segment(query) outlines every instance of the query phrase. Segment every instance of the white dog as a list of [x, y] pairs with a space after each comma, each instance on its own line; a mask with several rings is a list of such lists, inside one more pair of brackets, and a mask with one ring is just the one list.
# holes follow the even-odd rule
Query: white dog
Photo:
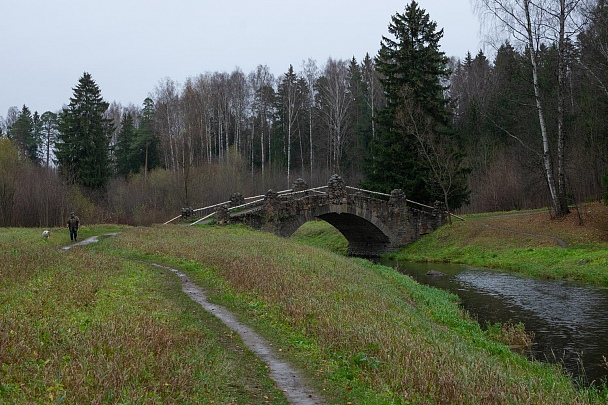
[[47, 239], [48, 239], [50, 235], [50, 231], [49, 230], [45, 230], [42, 232], [42, 236]]

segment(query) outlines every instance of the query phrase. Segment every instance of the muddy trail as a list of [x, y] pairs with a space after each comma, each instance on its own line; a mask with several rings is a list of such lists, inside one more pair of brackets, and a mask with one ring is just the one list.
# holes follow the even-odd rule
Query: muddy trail
[[[188, 279], [186, 275], [176, 269], [153, 263], [152, 266], [173, 272], [180, 278], [183, 292], [204, 309], [218, 318], [229, 328], [240, 336], [244, 344], [260, 359], [267, 365], [270, 371], [270, 378], [275, 381], [277, 388], [283, 392], [290, 404], [297, 405], [320, 405], [325, 403], [322, 398], [306, 384], [300, 372], [285, 361], [280, 359], [269, 343], [251, 328], [237, 321], [235, 314], [223, 307], [209, 302], [204, 291]], [[65, 251], [77, 246], [85, 246], [99, 241], [99, 236], [94, 236], [61, 248]], [[103, 237], [114, 236], [118, 233], [103, 234]]]

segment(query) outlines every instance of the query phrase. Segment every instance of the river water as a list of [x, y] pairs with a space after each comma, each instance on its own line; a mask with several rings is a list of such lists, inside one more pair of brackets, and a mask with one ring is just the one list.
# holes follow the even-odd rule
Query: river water
[[[563, 281], [531, 279], [510, 273], [459, 265], [399, 262], [384, 262], [403, 273], [411, 276], [420, 283], [450, 291], [460, 297], [461, 304], [482, 326], [487, 323], [508, 322], [525, 324], [526, 332], [534, 332], [534, 342], [530, 355], [533, 359], [561, 364], [574, 379], [583, 385], [594, 384], [608, 377], [608, 370], [604, 357], [608, 357], [608, 289], [590, 285]], [[442, 272], [444, 276], [430, 276], [426, 273], [432, 270]]]

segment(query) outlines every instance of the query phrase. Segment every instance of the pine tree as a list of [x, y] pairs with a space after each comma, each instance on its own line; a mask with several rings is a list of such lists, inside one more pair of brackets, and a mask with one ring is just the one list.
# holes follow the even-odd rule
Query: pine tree
[[104, 187], [111, 174], [109, 154], [110, 135], [113, 124], [103, 116], [109, 105], [103, 100], [100, 90], [90, 74], [85, 72], [74, 89], [74, 93], [69, 105], [63, 109], [59, 116], [59, 131], [58, 140], [55, 146], [55, 157], [61, 173], [72, 182], [94, 189]]
[[350, 159], [346, 162], [345, 167], [352, 167], [358, 172], [360, 172], [360, 156], [364, 156], [369, 147], [372, 137], [372, 110], [369, 102], [370, 98], [370, 92], [366, 82], [364, 80], [362, 67], [353, 56], [349, 66], [349, 93], [352, 97], [352, 102], [350, 106], [349, 118], [352, 122], [350, 127], [354, 133], [350, 138], [353, 140], [352, 147], [348, 146], [352, 151], [347, 158]]
[[144, 101], [139, 124], [135, 134], [134, 145], [133, 158], [137, 165], [137, 169], [143, 168], [145, 177], [147, 172], [157, 167], [161, 166], [159, 150], [160, 141], [155, 131], [154, 119], [155, 111], [154, 101], [148, 97]]
[[16, 121], [11, 127], [8, 132], [8, 138], [12, 140], [16, 145], [18, 149], [20, 157], [27, 159], [37, 164], [40, 163], [39, 149], [40, 139], [36, 136], [40, 134], [36, 129], [35, 120], [39, 121], [37, 112], [32, 116], [30, 109], [24, 105], [21, 112]]
[[[371, 155], [365, 168], [366, 180], [363, 186], [388, 193], [395, 188], [403, 189], [411, 199], [423, 202], [442, 197], [436, 193], [437, 186], [434, 182], [428, 162], [421, 150], [419, 140], [414, 132], [415, 122], [407, 124], [403, 121], [404, 117], [411, 117], [415, 120], [425, 124], [425, 130], [433, 132], [433, 139], [452, 148], [458, 148], [458, 143], [451, 128], [451, 116], [448, 106], [449, 101], [444, 95], [447, 88], [444, 84], [449, 76], [448, 59], [439, 48], [439, 42], [443, 35], [443, 30], [437, 31], [436, 23], [432, 21], [424, 9], [421, 9], [415, 0], [405, 8], [405, 13], [393, 15], [388, 32], [393, 35], [394, 39], [383, 37], [377, 58], [376, 65], [384, 91], [386, 106], [377, 112], [377, 135], [371, 145]], [[469, 191], [461, 187], [451, 197], [451, 207], [458, 207], [465, 201]]]
[[43, 155], [44, 165], [49, 168], [51, 155], [51, 150], [57, 138], [57, 122], [58, 118], [57, 114], [49, 111], [45, 111], [40, 118], [40, 130], [42, 142], [43, 150]]
[[122, 118], [120, 131], [118, 134], [114, 151], [115, 155], [116, 173], [126, 178], [131, 174], [135, 172], [139, 169], [134, 152], [135, 129], [132, 115], [127, 112]]

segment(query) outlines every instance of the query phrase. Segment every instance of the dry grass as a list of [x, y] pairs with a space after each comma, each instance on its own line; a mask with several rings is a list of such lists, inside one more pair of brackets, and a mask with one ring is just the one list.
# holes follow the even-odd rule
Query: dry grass
[[[509, 213], [473, 216], [467, 219], [476, 220], [497, 228], [486, 230], [494, 236], [499, 235], [505, 239], [507, 233], [498, 229], [510, 230], [517, 232], [538, 235], [545, 235], [562, 239], [570, 246], [583, 244], [602, 243], [608, 243], [608, 206], [597, 202], [583, 205], [577, 208], [571, 208], [571, 213], [561, 219], [553, 219], [548, 211], [542, 211], [518, 213]], [[556, 246], [555, 240], [549, 238], [535, 237], [531, 236], [522, 238], [522, 235], [513, 234], [512, 237], [517, 240], [537, 240], [538, 245], [549, 246]]]
[[58, 403], [73, 404], [135, 403], [141, 404], [180, 403], [216, 403], [220, 404], [265, 403], [264, 396], [273, 399], [271, 403], [285, 403], [284, 397], [276, 391], [261, 363], [253, 356], [212, 316], [205, 313], [181, 293], [181, 284], [174, 276], [142, 264], [126, 261], [92, 249], [80, 247], [65, 252], [41, 239], [39, 230], [3, 229], [0, 233], [0, 404]]
[[245, 318], [263, 330], [283, 351], [301, 364], [309, 374], [317, 376], [319, 390], [324, 390], [333, 404], [347, 402], [373, 404], [387, 403], [448, 404], [558, 404], [595, 403], [583, 392], [577, 392], [569, 381], [556, 369], [527, 361], [504, 346], [487, 340], [479, 325], [467, 319], [454, 302], [455, 298], [447, 293], [421, 286], [392, 270], [363, 261], [355, 261], [307, 246], [296, 246], [291, 242], [268, 235], [242, 229], [160, 227], [134, 230], [120, 236], [111, 245], [123, 253], [152, 255], [157, 258], [177, 258], [188, 261], [190, 277], [215, 292], [210, 297], [242, 313]]
[[[177, 277], [124, 257], [160, 261], [182, 269], [193, 281], [209, 290], [210, 299], [231, 308], [273, 342], [284, 355], [301, 366], [330, 403], [401, 404], [585, 404], [606, 403], [604, 394], [576, 390], [557, 368], [526, 361], [503, 345], [487, 340], [487, 334], [458, 309], [454, 295], [422, 286], [392, 270], [360, 260], [352, 260], [309, 246], [296, 245], [287, 240], [241, 228], [205, 228], [170, 226], [132, 229], [88, 247], [63, 252], [43, 240], [37, 230], [0, 230], [0, 403], [52, 403], [64, 398], [64, 403], [274, 403], [285, 403], [285, 399], [274, 390], [261, 365], [226, 329], [182, 294]], [[511, 343], [520, 337], [515, 329], [498, 332]]]
[[[473, 266], [494, 268], [513, 271], [539, 278], [566, 279], [608, 285], [608, 207], [598, 202], [582, 206], [578, 211], [574, 209], [567, 217], [559, 219], [552, 219], [547, 211], [469, 215], [464, 222], [459, 221], [450, 226], [445, 226], [406, 247], [396, 255], [401, 260], [464, 263]], [[560, 241], [565, 242], [566, 248], [561, 245]]]

